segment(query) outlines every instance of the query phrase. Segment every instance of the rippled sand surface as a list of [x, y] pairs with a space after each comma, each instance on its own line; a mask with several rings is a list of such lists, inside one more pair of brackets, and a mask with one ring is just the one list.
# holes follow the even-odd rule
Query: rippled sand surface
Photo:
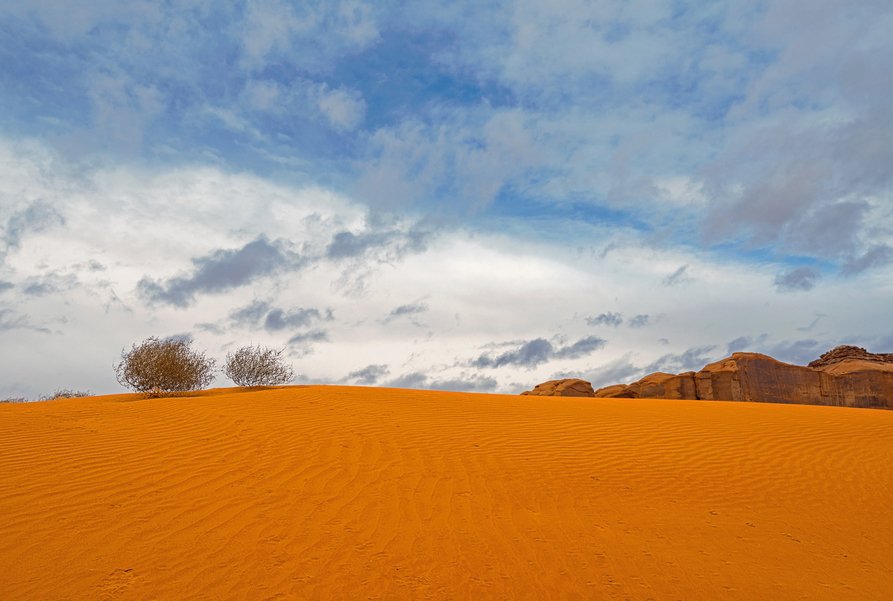
[[351, 387], [308, 386], [249, 391], [218, 389], [190, 397], [149, 399], [126, 395], [0, 406], [0, 600], [333, 599], [629, 599], [640, 600], [891, 599], [893, 588], [893, 411], [720, 402], [525, 397]]

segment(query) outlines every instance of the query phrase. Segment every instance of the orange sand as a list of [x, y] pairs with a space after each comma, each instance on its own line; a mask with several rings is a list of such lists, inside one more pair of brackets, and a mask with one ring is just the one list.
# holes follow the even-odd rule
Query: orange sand
[[717, 402], [526, 397], [316, 386], [248, 392], [217, 390], [194, 397], [145, 400], [126, 395], [0, 406], [0, 600], [204, 599], [481, 599], [828, 600], [893, 598], [893, 411]]

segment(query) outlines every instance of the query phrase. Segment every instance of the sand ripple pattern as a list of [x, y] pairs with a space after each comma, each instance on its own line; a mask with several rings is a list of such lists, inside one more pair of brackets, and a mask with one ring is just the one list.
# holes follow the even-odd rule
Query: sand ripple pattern
[[0, 407], [0, 600], [514, 599], [750, 600], [761, 599], [892, 599], [893, 578], [893, 412], [830, 407], [687, 401], [540, 398], [345, 387], [311, 386], [249, 392], [209, 391], [195, 397], [145, 400], [128, 395]]

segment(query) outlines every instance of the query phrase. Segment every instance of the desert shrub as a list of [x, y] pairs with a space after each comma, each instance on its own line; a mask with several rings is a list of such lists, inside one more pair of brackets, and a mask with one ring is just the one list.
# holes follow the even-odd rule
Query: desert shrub
[[12, 397], [8, 398], [0, 399], [0, 403], [25, 403], [29, 401], [24, 397]]
[[83, 391], [71, 389], [58, 389], [51, 395], [40, 396], [41, 401], [58, 399], [63, 398], [75, 398], [91, 396], [93, 395], [88, 391]]
[[115, 366], [116, 378], [121, 385], [138, 392], [147, 392], [154, 396], [169, 392], [199, 390], [209, 385], [214, 380], [215, 360], [206, 357], [203, 353], [192, 349], [190, 340], [179, 338], [159, 339], [155, 337], [150, 337], [138, 345], [134, 344], [129, 352], [122, 350], [121, 361]]
[[259, 346], [245, 346], [227, 355], [224, 372], [236, 385], [249, 387], [258, 386], [270, 386], [288, 383], [294, 376], [293, 368], [285, 363], [283, 356], [284, 349], [276, 349]]

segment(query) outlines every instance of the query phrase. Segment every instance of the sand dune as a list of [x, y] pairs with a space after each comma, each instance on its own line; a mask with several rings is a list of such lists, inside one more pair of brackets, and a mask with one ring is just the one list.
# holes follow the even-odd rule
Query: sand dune
[[313, 386], [246, 392], [220, 389], [189, 398], [145, 399], [126, 395], [0, 406], [0, 599], [30, 600], [151, 599], [742, 599], [891, 599], [893, 580], [893, 412], [844, 408], [690, 401], [548, 398]]

